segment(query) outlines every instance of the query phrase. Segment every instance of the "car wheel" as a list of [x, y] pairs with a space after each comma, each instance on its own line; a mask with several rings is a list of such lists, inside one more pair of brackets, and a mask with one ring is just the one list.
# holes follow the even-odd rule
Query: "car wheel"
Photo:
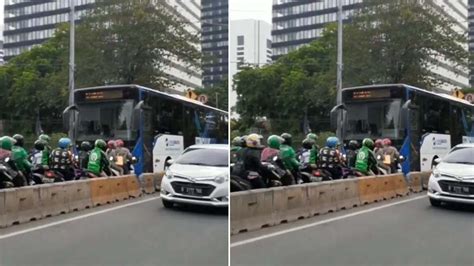
[[166, 208], [173, 208], [174, 204], [175, 203], [166, 200], [162, 200], [163, 206]]
[[436, 207], [440, 207], [441, 205], [441, 201], [433, 199], [430, 198], [430, 202], [432, 206]]

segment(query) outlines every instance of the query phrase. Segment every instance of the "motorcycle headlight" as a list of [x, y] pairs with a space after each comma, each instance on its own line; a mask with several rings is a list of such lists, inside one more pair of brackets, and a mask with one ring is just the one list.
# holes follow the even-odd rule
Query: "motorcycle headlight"
[[218, 183], [216, 184], [221, 184], [227, 181], [228, 181], [228, 179], [227, 175], [223, 174], [222, 175], [216, 176], [214, 180], [214, 182]]
[[432, 173], [433, 175], [433, 177], [438, 178], [442, 177], [441, 176], [441, 172], [439, 170], [435, 169], [434, 169]]
[[172, 179], [174, 177], [172, 171], [168, 170], [165, 172], [165, 176], [169, 179]]

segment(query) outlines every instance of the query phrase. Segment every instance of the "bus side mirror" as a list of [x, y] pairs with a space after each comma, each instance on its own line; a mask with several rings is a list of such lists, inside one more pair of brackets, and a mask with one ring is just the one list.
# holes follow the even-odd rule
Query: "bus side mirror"
[[63, 112], [62, 119], [63, 117], [63, 127], [64, 131], [69, 131], [70, 129], [70, 123], [74, 112], [78, 112], [77, 106], [75, 105], [70, 105], [72, 106], [68, 106]]
[[339, 125], [339, 115], [342, 115], [342, 110], [344, 110], [346, 109], [344, 105], [342, 104], [336, 106], [331, 110], [330, 115], [330, 125], [332, 130], [335, 131], [336, 131]]

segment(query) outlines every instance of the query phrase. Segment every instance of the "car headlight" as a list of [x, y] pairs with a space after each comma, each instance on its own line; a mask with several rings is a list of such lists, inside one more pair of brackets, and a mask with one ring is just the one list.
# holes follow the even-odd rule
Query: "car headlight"
[[169, 179], [172, 179], [174, 177], [172, 171], [168, 170], [165, 172], [165, 176]]
[[442, 177], [441, 176], [441, 172], [439, 170], [435, 169], [434, 169], [432, 173], [433, 175], [433, 177], [438, 178]]
[[223, 175], [216, 176], [214, 180], [214, 182], [218, 183], [216, 184], [221, 184], [227, 181], [228, 181], [228, 179], [227, 175], [223, 174]]

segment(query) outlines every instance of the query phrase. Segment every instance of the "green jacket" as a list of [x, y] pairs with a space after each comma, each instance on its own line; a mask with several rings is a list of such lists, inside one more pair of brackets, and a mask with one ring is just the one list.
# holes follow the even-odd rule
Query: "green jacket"
[[26, 151], [23, 147], [17, 146], [13, 146], [12, 151], [12, 158], [16, 165], [18, 169], [24, 173], [29, 173], [31, 170], [31, 164], [28, 160], [28, 155]]
[[101, 149], [96, 147], [90, 152], [89, 159], [87, 167], [87, 170], [98, 176], [100, 176], [105, 167], [109, 166], [109, 162], [106, 155]]
[[50, 156], [51, 148], [49, 146], [45, 146], [44, 150], [42, 152], [42, 164], [43, 166], [47, 166], [49, 167]]
[[310, 152], [310, 159], [309, 163], [312, 164], [317, 164], [319, 151], [319, 147], [315, 145], [314, 145]]
[[242, 148], [238, 146], [233, 146], [230, 151], [231, 159], [230, 157], [231, 163], [234, 163], [238, 161], [239, 157], [239, 152]]
[[291, 171], [300, 169], [299, 168], [299, 162], [296, 157], [296, 153], [292, 147], [284, 144], [280, 146], [280, 156], [284, 165], [286, 169]]
[[358, 151], [355, 166], [356, 169], [361, 172], [365, 174], [368, 174], [369, 172], [376, 163], [372, 150], [364, 146]]

